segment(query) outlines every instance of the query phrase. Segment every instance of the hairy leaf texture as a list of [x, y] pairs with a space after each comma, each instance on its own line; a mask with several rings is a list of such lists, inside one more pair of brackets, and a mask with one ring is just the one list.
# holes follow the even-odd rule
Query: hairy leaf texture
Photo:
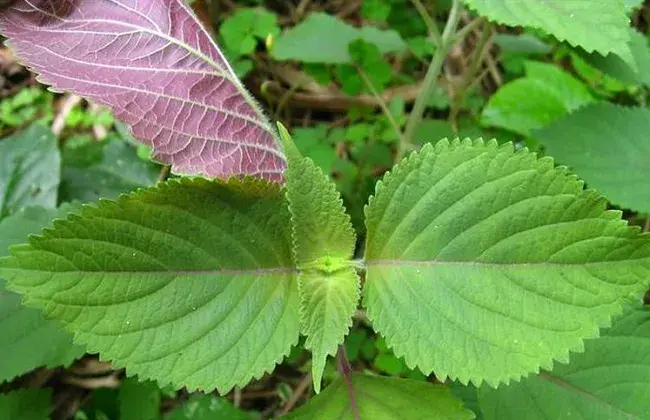
[[8, 9], [0, 12], [0, 33], [8, 38], [10, 45], [27, 65], [40, 74], [40, 80], [58, 90], [72, 91], [95, 102], [109, 106], [117, 117], [129, 125], [137, 139], [154, 148], [154, 158], [170, 165], [178, 174], [201, 174], [211, 177], [227, 177], [234, 174], [247, 174], [279, 181], [285, 162], [273, 128], [237, 78], [217, 46], [200, 24], [183, 0], [18, 0]]
[[285, 188], [292, 219], [293, 250], [299, 272], [299, 289], [301, 301], [301, 332], [307, 336], [305, 347], [313, 352], [312, 364], [314, 388], [319, 393], [327, 356], [335, 354], [352, 324], [352, 318], [359, 301], [359, 279], [350, 261], [353, 254], [356, 240], [349, 216], [345, 211], [341, 198], [334, 184], [312, 160], [302, 156], [284, 128], [280, 126], [280, 133], [284, 142], [289, 166], [285, 173], [286, 181]]
[[85, 206], [80, 213], [55, 222], [27, 244], [10, 248], [10, 256], [0, 260], [0, 275], [8, 281], [12, 290], [23, 294], [26, 305], [43, 309], [47, 317], [58, 319], [89, 351], [126, 368], [129, 374], [192, 389], [228, 391], [235, 385], [243, 385], [273, 368], [299, 339], [299, 299], [291, 250], [289, 215], [279, 186], [262, 180], [207, 181], [182, 179], [169, 181], [156, 187], [121, 197], [116, 201], [103, 200], [96, 206]]
[[429, 145], [402, 162], [380, 182], [366, 210], [368, 236], [365, 256], [369, 267], [363, 293], [368, 316], [398, 357], [404, 356], [408, 366], [417, 366], [425, 373], [433, 371], [439, 377], [496, 385], [552, 366], [553, 360], [568, 361], [569, 351], [583, 351], [583, 338], [597, 337], [599, 327], [608, 325], [612, 316], [620, 312], [623, 301], [630, 297], [640, 300], [650, 278], [650, 235], [640, 235], [637, 228], [629, 228], [618, 211], [605, 211], [606, 201], [593, 191], [583, 190], [583, 183], [564, 168], [555, 168], [552, 158], [538, 158], [526, 150], [515, 152], [511, 144], [500, 146], [494, 141], [486, 142], [466, 139]]

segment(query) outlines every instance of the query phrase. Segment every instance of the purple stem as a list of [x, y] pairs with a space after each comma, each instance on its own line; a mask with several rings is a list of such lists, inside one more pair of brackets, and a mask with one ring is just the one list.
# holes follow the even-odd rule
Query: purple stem
[[351, 367], [346, 354], [344, 347], [341, 345], [339, 345], [337, 355], [337, 366], [339, 371], [342, 375], [344, 379], [348, 391], [350, 403], [350, 408], [353, 414], [354, 420], [361, 420], [357, 401], [354, 388], [351, 377]]

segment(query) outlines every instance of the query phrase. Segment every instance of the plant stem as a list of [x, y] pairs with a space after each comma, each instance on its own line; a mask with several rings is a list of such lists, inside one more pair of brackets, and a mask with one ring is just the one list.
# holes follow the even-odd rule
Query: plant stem
[[390, 124], [394, 130], [397, 136], [400, 143], [404, 143], [404, 139], [399, 124], [395, 120], [383, 97], [382, 97], [374, 86], [364, 70], [360, 66], [356, 65], [355, 66], [360, 76], [371, 93], [376, 99], [381, 109], [386, 116]]
[[400, 143], [397, 153], [397, 160], [401, 159], [410, 146], [415, 129], [421, 122], [426, 106], [427, 102], [435, 90], [437, 79], [441, 71], [444, 60], [450, 48], [456, 40], [455, 34], [456, 28], [460, 18], [460, 13], [461, 9], [460, 0], [454, 0], [452, 6], [450, 13], [441, 37], [441, 41], [432, 59], [424, 79], [423, 88], [418, 95], [416, 99], [408, 121], [404, 130], [403, 139]]
[[434, 18], [431, 17], [425, 7], [420, 0], [411, 0], [414, 6], [420, 15], [422, 19], [427, 27], [428, 31], [430, 37], [432, 37], [435, 44], [438, 48], [441, 44], [441, 37], [440, 32]]
[[460, 42], [470, 33], [481, 25], [485, 20], [480, 17], [473, 20], [458, 30], [454, 37], [454, 43]]
[[350, 408], [352, 412], [354, 420], [359, 420], [361, 419], [357, 401], [351, 377], [351, 367], [344, 349], [343, 345], [339, 345], [337, 355], [337, 366], [339, 371], [343, 377], [345, 384], [347, 388], [350, 402]]
[[[449, 118], [452, 122], [452, 126], [456, 127], [456, 118], [458, 114], [460, 105], [465, 97], [480, 81], [483, 76], [475, 77], [491, 46], [492, 32], [492, 27], [490, 23], [485, 20], [485, 24], [474, 49], [474, 53], [468, 66], [457, 89], [453, 99]], [[464, 29], [470, 25], [467, 25]]]

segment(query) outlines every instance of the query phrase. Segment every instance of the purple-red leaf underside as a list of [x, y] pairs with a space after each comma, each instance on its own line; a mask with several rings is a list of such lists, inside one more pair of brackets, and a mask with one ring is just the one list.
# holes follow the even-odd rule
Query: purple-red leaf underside
[[18, 0], [9, 8], [0, 13], [0, 31], [24, 63], [40, 74], [39, 80], [61, 91], [71, 91], [92, 101], [109, 106], [117, 118], [128, 124], [136, 138], [154, 149], [154, 159], [170, 164], [174, 173], [223, 178], [239, 174], [248, 174], [280, 182], [285, 165], [285, 159], [270, 123], [234, 74], [221, 52], [183, 0]]

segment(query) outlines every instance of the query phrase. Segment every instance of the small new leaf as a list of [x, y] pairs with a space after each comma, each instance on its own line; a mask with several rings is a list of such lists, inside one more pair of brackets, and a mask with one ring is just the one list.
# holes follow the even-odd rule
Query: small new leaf
[[321, 381], [327, 356], [334, 354], [352, 325], [352, 316], [357, 307], [359, 296], [359, 279], [350, 261], [355, 247], [355, 235], [349, 217], [345, 212], [340, 195], [337, 191], [334, 184], [312, 160], [301, 156], [285, 128], [279, 125], [280, 134], [285, 146], [288, 164], [285, 174], [287, 199], [292, 217], [293, 248], [297, 265], [300, 270], [299, 283], [301, 302], [301, 332], [307, 336], [305, 346], [312, 351], [313, 381], [316, 392], [320, 391]]
[[364, 304], [376, 330], [383, 335], [398, 357], [403, 356], [410, 367], [417, 366], [425, 373], [433, 371], [439, 379], [447, 377], [477, 384], [484, 381], [494, 386], [553, 365], [553, 360], [568, 361], [569, 351], [583, 351], [583, 339], [597, 336], [599, 327], [608, 325], [612, 316], [620, 312], [622, 302], [630, 297], [640, 301], [650, 275], [650, 235], [638, 235], [639, 228], [629, 228], [618, 211], [607, 211], [605, 200], [593, 191], [584, 191], [582, 182], [562, 168], [555, 168], [551, 158], [538, 158], [526, 150], [515, 152], [511, 144], [500, 146], [494, 141], [487, 142], [466, 140], [440, 141], [436, 146], [427, 145], [401, 163], [378, 184], [366, 210], [367, 239], [366, 256], [368, 267], [364, 289]]

